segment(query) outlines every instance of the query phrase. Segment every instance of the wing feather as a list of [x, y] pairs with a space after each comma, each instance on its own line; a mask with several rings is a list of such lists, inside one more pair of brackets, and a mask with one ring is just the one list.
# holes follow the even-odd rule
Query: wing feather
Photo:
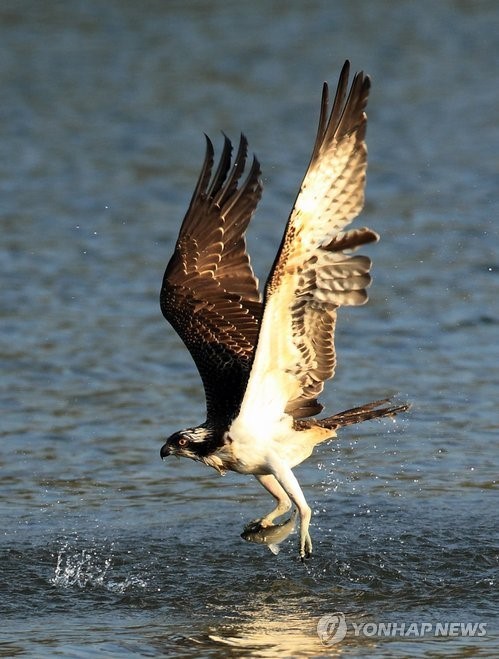
[[257, 414], [267, 428], [273, 423], [280, 424], [285, 416], [300, 418], [316, 414], [323, 408], [316, 399], [323, 389], [324, 381], [334, 374], [336, 363], [334, 336], [337, 309], [341, 306], [363, 304], [367, 299], [366, 289], [370, 282], [370, 261], [368, 257], [350, 254], [360, 246], [379, 239], [374, 231], [365, 228], [343, 231], [363, 207], [367, 157], [365, 141], [366, 123], [365, 109], [370, 86], [369, 78], [361, 72], [356, 74], [348, 91], [349, 63], [346, 62], [341, 72], [332, 109], [328, 108], [328, 86], [324, 83], [317, 135], [310, 162], [285, 230], [282, 242], [266, 285], [264, 312], [251, 374], [237, 421], [243, 424], [251, 424]]
[[191, 353], [203, 381], [206, 397], [208, 422], [226, 423], [238, 410], [246, 385], [259, 327], [262, 306], [257, 280], [253, 272], [246, 249], [245, 232], [261, 196], [262, 188], [259, 163], [255, 158], [246, 178], [241, 182], [247, 158], [247, 140], [242, 134], [234, 163], [231, 159], [232, 147], [230, 140], [225, 136], [223, 149], [213, 178], [214, 150], [211, 141], [206, 136], [206, 154], [196, 187], [178, 237], [174, 252], [166, 269], [160, 295], [161, 312], [175, 329]]

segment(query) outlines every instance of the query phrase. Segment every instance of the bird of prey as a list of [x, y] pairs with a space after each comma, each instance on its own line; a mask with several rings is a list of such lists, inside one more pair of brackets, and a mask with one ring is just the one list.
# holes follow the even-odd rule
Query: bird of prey
[[190, 352], [204, 384], [207, 414], [205, 423], [173, 433], [161, 448], [161, 458], [174, 454], [203, 462], [223, 474], [228, 470], [253, 475], [276, 500], [276, 508], [259, 520], [261, 527], [269, 526], [295, 504], [300, 518], [299, 552], [302, 560], [313, 552], [309, 529], [311, 511], [292, 469], [310, 456], [316, 444], [334, 437], [340, 427], [370, 419], [394, 415], [407, 409], [408, 405], [393, 405], [386, 398], [322, 418], [314, 418], [323, 408], [317, 399], [327, 380], [334, 375], [336, 360], [334, 334], [338, 307], [366, 303], [371, 261], [367, 256], [352, 254], [358, 247], [378, 240], [378, 235], [369, 228], [345, 229], [363, 208], [367, 159], [365, 110], [371, 81], [363, 72], [356, 73], [349, 89], [349, 61], [342, 68], [331, 110], [328, 98], [328, 85], [324, 82], [317, 133], [311, 159], [290, 215], [262, 297], [246, 249], [245, 232], [263, 191], [259, 163], [254, 157], [246, 177], [247, 139], [241, 134], [238, 151], [232, 162], [232, 146], [227, 136], [214, 174], [214, 148], [208, 137], [204, 162], [172, 256], [165, 270], [160, 296], [161, 309]]

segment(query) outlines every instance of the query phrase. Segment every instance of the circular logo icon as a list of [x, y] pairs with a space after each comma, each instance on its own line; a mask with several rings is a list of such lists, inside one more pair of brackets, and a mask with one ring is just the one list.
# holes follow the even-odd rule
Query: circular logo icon
[[328, 614], [321, 617], [317, 625], [317, 632], [321, 642], [325, 645], [333, 645], [340, 642], [344, 639], [347, 631], [347, 625], [345, 619], [345, 615], [341, 612], [337, 612], [332, 614]]

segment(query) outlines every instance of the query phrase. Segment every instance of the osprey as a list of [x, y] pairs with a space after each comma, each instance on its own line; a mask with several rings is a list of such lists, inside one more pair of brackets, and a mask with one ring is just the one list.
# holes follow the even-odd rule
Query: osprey
[[247, 139], [241, 134], [237, 155], [232, 163], [232, 146], [227, 136], [216, 171], [212, 176], [214, 149], [208, 137], [203, 166], [171, 258], [165, 272], [160, 295], [161, 310], [190, 351], [203, 382], [206, 397], [207, 417], [203, 424], [174, 433], [161, 448], [161, 458], [174, 454], [203, 462], [222, 474], [229, 470], [253, 475], [276, 500], [276, 507], [257, 522], [264, 528], [295, 505], [300, 517], [299, 549], [302, 560], [311, 555], [312, 547], [309, 531], [311, 511], [292, 469], [310, 456], [316, 444], [334, 437], [342, 426], [405, 411], [408, 405], [392, 406], [387, 398], [323, 418], [314, 418], [323, 408], [317, 399], [326, 381], [334, 375], [336, 360], [334, 336], [338, 307], [366, 303], [371, 261], [367, 256], [351, 255], [358, 247], [378, 240], [378, 234], [367, 228], [344, 230], [363, 208], [367, 157], [365, 111], [371, 80], [362, 72], [356, 74], [348, 91], [349, 61], [343, 65], [331, 111], [328, 102], [328, 85], [324, 82], [317, 134], [311, 159], [289, 218], [262, 297], [246, 251], [245, 232], [263, 191], [258, 160], [254, 157], [246, 177], [242, 180], [247, 158]]

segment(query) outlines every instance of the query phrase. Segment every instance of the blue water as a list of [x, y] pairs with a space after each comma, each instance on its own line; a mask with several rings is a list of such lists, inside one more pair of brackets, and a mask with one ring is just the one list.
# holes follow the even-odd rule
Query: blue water
[[[2, 302], [0, 312], [1, 418], [0, 656], [86, 657], [143, 656], [214, 657], [377, 656], [382, 657], [499, 656], [497, 584], [498, 549], [499, 249], [497, 220], [499, 12], [496, 2], [320, 1], [255, 2], [64, 1], [4, 0], [0, 7], [0, 190]], [[171, 432], [204, 419], [203, 391], [190, 356], [159, 314], [158, 289], [203, 158], [205, 131], [221, 148], [221, 129], [236, 141], [243, 130], [262, 164], [266, 191], [248, 236], [255, 269], [264, 281], [312, 148], [323, 79], [334, 85], [344, 58], [373, 77], [368, 130], [369, 163], [366, 207], [358, 223], [378, 230], [383, 240], [371, 248], [374, 280], [368, 306], [342, 311], [337, 330], [338, 371], [321, 398], [330, 413], [391, 394], [414, 405], [404, 418], [347, 428], [336, 442], [323, 446], [296, 472], [313, 510], [314, 557], [304, 566], [297, 560], [296, 535], [287, 540], [276, 558], [264, 547], [243, 542], [239, 534], [247, 521], [267, 511], [272, 503], [254, 481], [231, 473], [221, 480], [214, 471], [187, 461], [160, 462], [159, 447]], [[355, 635], [354, 623], [484, 623], [483, 636]], [[349, 628], [342, 642], [323, 646], [315, 628], [323, 615], [343, 612]]]

